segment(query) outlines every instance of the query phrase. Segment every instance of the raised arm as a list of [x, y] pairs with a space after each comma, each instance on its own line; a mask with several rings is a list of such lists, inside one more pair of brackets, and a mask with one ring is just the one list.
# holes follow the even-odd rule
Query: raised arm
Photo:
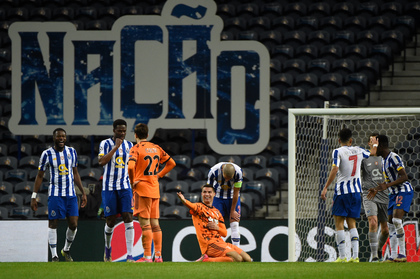
[[191, 210], [196, 211], [196, 203], [192, 203], [186, 199], [185, 198], [181, 192], [177, 192], [177, 195], [178, 197], [187, 208]]

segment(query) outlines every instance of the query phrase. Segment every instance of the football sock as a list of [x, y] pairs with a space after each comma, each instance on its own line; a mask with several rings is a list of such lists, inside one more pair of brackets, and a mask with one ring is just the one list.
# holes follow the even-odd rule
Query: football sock
[[57, 242], [57, 229], [54, 229], [48, 228], [48, 241], [51, 253], [52, 258], [58, 256], [57, 253], [57, 248], [56, 250]]
[[233, 262], [234, 260], [232, 258], [228, 257], [210, 257], [204, 261], [209, 262]]
[[372, 258], [378, 257], [378, 239], [377, 232], [369, 232], [368, 235], [371, 251]]
[[108, 248], [112, 247], [111, 246], [111, 241], [113, 232], [113, 228], [109, 227], [106, 223], [105, 225], [104, 233], [105, 239], [105, 246]]
[[398, 253], [398, 244], [396, 234], [396, 229], [394, 224], [392, 223], [388, 223], [389, 232], [389, 236], [391, 252], [391, 258], [395, 259], [397, 257]]
[[161, 256], [162, 246], [162, 233], [161, 229], [159, 225], [155, 226], [152, 226], [153, 241], [155, 246], [155, 257], [159, 257]]
[[65, 251], [69, 251], [71, 247], [73, 241], [75, 237], [77, 232], [77, 227], [74, 231], [69, 228], [67, 228], [66, 235], [65, 245], [63, 249]]
[[342, 259], [344, 259], [346, 256], [345, 250], [346, 246], [345, 241], [345, 235], [344, 230], [340, 230], [336, 232], [336, 240], [339, 253], [339, 257]]
[[405, 242], [405, 233], [404, 229], [402, 225], [402, 219], [397, 218], [393, 218], [392, 220], [396, 230], [396, 235], [397, 241], [399, 248], [399, 254], [406, 255]]
[[233, 222], [231, 223], [230, 224], [231, 232], [231, 236], [232, 244], [238, 247], [239, 247], [240, 243], [239, 223], [240, 222]]
[[379, 255], [382, 259], [382, 251], [383, 247], [385, 244], [388, 238], [389, 234], [390, 233], [386, 234], [381, 233], [379, 237], [379, 239], [378, 252], [381, 254]]
[[359, 252], [359, 237], [358, 232], [356, 228], [352, 228], [354, 229], [350, 229], [351, 246], [352, 248], [352, 258], [354, 259], [358, 258]]
[[125, 229], [125, 234], [127, 250], [127, 255], [132, 255], [132, 252], [134, 240], [134, 229], [133, 222], [128, 222], [130, 223], [124, 223]]
[[153, 237], [152, 231], [150, 225], [146, 225], [142, 227], [142, 241], [144, 252], [144, 256], [147, 258], [151, 258], [151, 248]]

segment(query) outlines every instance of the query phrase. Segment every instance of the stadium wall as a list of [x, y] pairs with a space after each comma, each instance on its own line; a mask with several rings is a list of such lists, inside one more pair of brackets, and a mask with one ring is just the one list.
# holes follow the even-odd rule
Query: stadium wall
[[[44, 261], [51, 260], [47, 243], [47, 221], [0, 221], [0, 234], [2, 238], [0, 245], [0, 262], [21, 261]], [[288, 260], [288, 220], [242, 220], [241, 225], [241, 248], [250, 254], [254, 261], [269, 262], [280, 262]], [[168, 220], [162, 219], [160, 222], [163, 234], [163, 251], [164, 261], [186, 262], [195, 260], [200, 256], [200, 252], [193, 225], [191, 220]], [[103, 255], [104, 239], [103, 234], [104, 220], [80, 220], [77, 235], [71, 250], [72, 255], [75, 261], [103, 261]], [[420, 251], [417, 244], [420, 240], [419, 231], [419, 225], [417, 220], [405, 220], [404, 227], [406, 232], [408, 261], [420, 261]], [[115, 226], [112, 243], [113, 247], [113, 261], [124, 261], [126, 257], [124, 231], [124, 226], [122, 222]], [[316, 249], [315, 233], [317, 228], [315, 227], [299, 235], [295, 235], [298, 256], [302, 246], [308, 246], [312, 249]], [[134, 252], [136, 257], [140, 257], [143, 252], [141, 245], [141, 228], [135, 221], [135, 239]], [[67, 225], [65, 221], [60, 221], [58, 229], [58, 251], [64, 246], [64, 238]], [[360, 234], [360, 245], [361, 255], [369, 255], [369, 243], [366, 234]], [[358, 223], [360, 231], [368, 228], [367, 220], [363, 218]], [[336, 259], [336, 250], [333, 246], [328, 257], [332, 260]], [[226, 240], [230, 243], [230, 229]], [[360, 261], [366, 261], [370, 259], [362, 257]], [[309, 258], [301, 261], [314, 261]], [[334, 231], [331, 227], [328, 231]], [[13, 238], [9, 242], [8, 237]]]

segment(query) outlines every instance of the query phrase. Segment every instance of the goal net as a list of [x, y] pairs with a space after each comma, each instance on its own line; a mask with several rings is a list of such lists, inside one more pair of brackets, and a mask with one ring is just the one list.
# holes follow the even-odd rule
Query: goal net
[[[387, 135], [390, 141], [390, 148], [397, 152], [403, 159], [407, 173], [414, 187], [416, 184], [420, 166], [419, 140], [420, 134], [416, 128], [420, 126], [420, 109], [415, 108], [387, 109], [375, 108], [332, 109], [289, 109], [289, 169], [288, 192], [289, 261], [314, 261], [323, 262], [334, 261], [338, 254], [336, 246], [334, 221], [331, 212], [335, 181], [329, 188], [326, 202], [319, 197], [327, 179], [332, 165], [332, 150], [339, 147], [338, 134], [341, 129], [347, 127], [353, 131], [353, 145], [368, 148], [367, 144], [370, 134], [374, 132]], [[368, 238], [368, 225], [367, 218], [362, 207], [361, 218], [357, 220], [360, 252], [359, 256], [361, 261], [369, 261], [370, 255], [370, 250]], [[417, 206], [414, 210], [418, 210], [419, 197], [415, 194], [412, 207]], [[403, 221], [418, 220], [416, 215], [411, 214]], [[346, 229], [346, 245], [351, 246], [349, 233]], [[417, 240], [407, 240], [411, 236], [406, 233], [406, 243], [417, 242]], [[347, 247], [348, 252], [351, 247]]]

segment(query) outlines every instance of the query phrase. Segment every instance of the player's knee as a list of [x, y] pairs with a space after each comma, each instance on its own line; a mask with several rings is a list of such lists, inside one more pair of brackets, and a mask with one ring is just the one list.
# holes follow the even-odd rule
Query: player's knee
[[151, 227], [153, 232], [157, 232], [161, 231], [161, 229], [159, 225], [152, 225]]
[[131, 223], [133, 221], [133, 217], [132, 213], [127, 212], [123, 212], [122, 215], [122, 216], [124, 223]]
[[151, 230], [152, 229], [150, 224], [143, 224], [145, 225], [141, 225], [141, 227], [143, 231], [146, 230]]
[[377, 229], [378, 223], [376, 218], [373, 217], [375, 216], [370, 216], [368, 217], [369, 227], [371, 229]]
[[70, 230], [75, 231], [77, 228], [77, 224], [73, 224], [75, 225], [70, 225], [68, 226]]
[[233, 259], [234, 262], [239, 262], [243, 261], [243, 259], [241, 255], [235, 251], [230, 251], [232, 252], [228, 252], [226, 255]]
[[242, 256], [238, 254], [236, 256], [235, 254], [234, 261], [237, 262], [242, 262], [243, 260]]
[[247, 253], [243, 251], [241, 254], [240, 254], [243, 259], [244, 262], [252, 262], [252, 258]]
[[77, 219], [70, 219], [68, 223], [68, 228], [73, 231], [77, 229]]

